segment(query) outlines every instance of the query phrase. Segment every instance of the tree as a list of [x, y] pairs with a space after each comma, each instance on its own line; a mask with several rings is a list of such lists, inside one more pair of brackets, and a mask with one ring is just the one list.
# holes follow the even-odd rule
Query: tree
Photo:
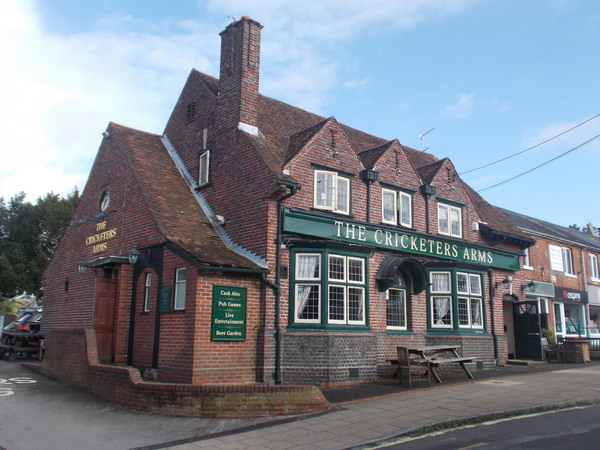
[[76, 189], [64, 199], [57, 194], [50, 193], [43, 197], [38, 198], [37, 203], [33, 205], [25, 201], [26, 194], [22, 192], [13, 197], [6, 206], [4, 199], [0, 197], [0, 296], [11, 298], [24, 292], [32, 293], [39, 297], [41, 293], [41, 276], [46, 265], [52, 255], [70, 220], [79, 202], [79, 193]]

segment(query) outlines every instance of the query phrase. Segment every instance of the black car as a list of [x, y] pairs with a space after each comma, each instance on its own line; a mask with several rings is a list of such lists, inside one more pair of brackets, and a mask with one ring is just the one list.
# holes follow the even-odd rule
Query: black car
[[19, 318], [8, 325], [2, 330], [2, 344], [11, 344], [14, 340], [15, 334], [21, 334], [25, 335], [30, 334], [30, 335], [39, 333], [43, 315], [41, 310], [35, 310], [31, 311], [28, 311], [23, 314]]

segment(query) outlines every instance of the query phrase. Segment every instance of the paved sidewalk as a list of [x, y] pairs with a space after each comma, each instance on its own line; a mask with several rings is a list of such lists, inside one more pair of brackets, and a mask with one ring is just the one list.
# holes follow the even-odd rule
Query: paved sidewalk
[[282, 421], [257, 428], [204, 438], [193, 442], [168, 444], [152, 448], [168, 448], [180, 450], [211, 449], [327, 449], [368, 448], [376, 443], [418, 431], [425, 428], [457, 426], [478, 421], [574, 406], [600, 403], [600, 365], [595, 364], [556, 365], [556, 370], [539, 371], [517, 375], [506, 376], [400, 392], [372, 399], [354, 401], [340, 405], [332, 411], [322, 414]]

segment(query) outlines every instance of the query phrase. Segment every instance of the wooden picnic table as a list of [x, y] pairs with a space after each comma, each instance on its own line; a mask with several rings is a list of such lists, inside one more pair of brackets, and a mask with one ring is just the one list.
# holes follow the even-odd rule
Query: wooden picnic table
[[0, 343], [0, 357], [1, 357], [8, 353], [8, 361], [14, 361], [19, 353], [24, 353], [28, 354], [37, 353], [40, 360], [42, 359], [43, 349], [43, 341], [44, 335], [40, 333], [29, 333], [20, 331], [8, 330], [2, 330], [2, 339]]
[[465, 363], [473, 362], [476, 358], [472, 357], [463, 357], [458, 353], [459, 345], [432, 345], [428, 346], [408, 347], [409, 353], [417, 356], [428, 362], [432, 374], [437, 382], [441, 384], [442, 383], [441, 379], [436, 371], [436, 367], [442, 364], [457, 363], [462, 369], [469, 379], [473, 379], [473, 376], [466, 366]]

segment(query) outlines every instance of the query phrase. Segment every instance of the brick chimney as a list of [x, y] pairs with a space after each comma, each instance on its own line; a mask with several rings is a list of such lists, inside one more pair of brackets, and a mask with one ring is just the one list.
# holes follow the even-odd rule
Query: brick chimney
[[220, 34], [222, 38], [219, 87], [219, 116], [228, 126], [233, 126], [253, 134], [259, 135], [257, 118], [259, 86], [260, 50], [260, 36], [262, 25], [246, 16], [237, 21], [232, 23]]

